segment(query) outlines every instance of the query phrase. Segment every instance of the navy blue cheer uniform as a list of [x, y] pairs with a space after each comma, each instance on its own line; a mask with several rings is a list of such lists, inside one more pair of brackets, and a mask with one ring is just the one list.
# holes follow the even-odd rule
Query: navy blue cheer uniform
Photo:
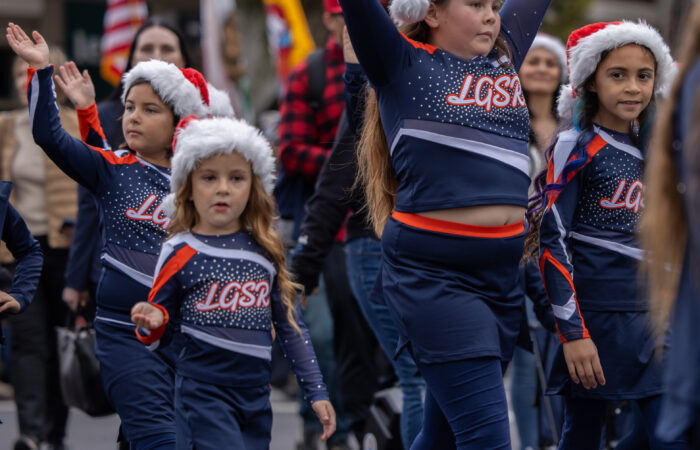
[[[560, 448], [593, 448], [599, 444], [606, 417], [606, 400], [637, 400], [651, 432], [658, 417], [660, 395], [663, 391], [662, 368], [655, 350], [655, 340], [649, 325], [648, 305], [640, 295], [637, 267], [644, 254], [638, 247], [635, 229], [643, 209], [643, 154], [633, 143], [629, 135], [594, 125], [594, 131], [582, 134], [573, 128], [559, 134], [547, 169], [547, 186], [560, 186], [546, 193], [546, 207], [540, 229], [540, 267], [560, 338], [563, 343], [578, 339], [591, 338], [595, 343], [607, 383], [590, 390], [571, 381], [563, 351], [559, 349], [548, 377], [548, 394], [562, 394], [566, 396], [566, 415]], [[651, 448], [661, 448], [658, 443], [650, 432]]]
[[[97, 312], [95, 317], [96, 349], [106, 394], [122, 420], [122, 429], [126, 439], [132, 442], [155, 435], [175, 434], [173, 406], [175, 345], [171, 352], [158, 355], [148, 351], [134, 336], [130, 315], [131, 308], [137, 301], [146, 301], [152, 282], [152, 277], [169, 220], [161, 207], [162, 200], [169, 192], [169, 169], [150, 164], [129, 151], [108, 151], [85, 144], [64, 131], [58, 117], [52, 80], [53, 66], [39, 70], [29, 69], [28, 91], [30, 120], [35, 141], [61, 170], [95, 195], [102, 223], [102, 261], [104, 266], [96, 293]], [[84, 138], [99, 142], [95, 134], [104, 139], [94, 107], [81, 113], [95, 117], [81, 117], [81, 133]]]
[[[31, 235], [24, 221], [15, 208], [11, 205], [9, 200], [12, 187], [12, 183], [8, 181], [0, 181], [0, 239], [5, 243], [17, 262], [12, 282], [6, 292], [20, 304], [20, 313], [26, 310], [32, 301], [38, 285], [42, 269], [43, 255], [39, 242]], [[3, 330], [0, 326], [0, 347], [3, 342]], [[4, 313], [0, 315], [0, 320], [5, 319], [9, 314]], [[21, 339], [21, 336], [16, 336], [15, 339]]]
[[[493, 52], [467, 61], [431, 45], [416, 42], [400, 34], [377, 0], [340, 0], [345, 20], [357, 57], [377, 95], [381, 119], [398, 183], [394, 212], [382, 232], [383, 258], [376, 292], [381, 292], [399, 332], [399, 350], [407, 345], [427, 383], [424, 426], [413, 448], [463, 448], [475, 445], [480, 448], [510, 448], [507, 425], [507, 409], [501, 379], [501, 362], [510, 360], [521, 323], [522, 297], [518, 284], [518, 265], [523, 252], [524, 232], [523, 222], [500, 227], [481, 227], [430, 219], [415, 213], [481, 205], [512, 205], [526, 207], [529, 183], [528, 164], [529, 117], [517, 73], [549, 5], [550, 0], [508, 1], [500, 10], [502, 34], [512, 58]], [[448, 404], [455, 395], [461, 399], [452, 410]], [[481, 386], [477, 381], [491, 379], [490, 386]], [[494, 407], [496, 411], [485, 411], [486, 404]]]
[[140, 340], [156, 350], [168, 344], [175, 334], [185, 335], [184, 347], [176, 363], [176, 421], [178, 428], [178, 448], [217, 449], [225, 448], [248, 449], [269, 448], [272, 416], [269, 397], [270, 363], [273, 326], [285, 354], [291, 362], [306, 401], [310, 403], [329, 399], [308, 333], [297, 308], [297, 321], [302, 333], [295, 330], [287, 319], [287, 308], [281, 301], [275, 265], [247, 231], [243, 230], [229, 235], [209, 236], [192, 233], [179, 233], [164, 243], [149, 301], [164, 312], [165, 320], [161, 327], [152, 331], [137, 330]]

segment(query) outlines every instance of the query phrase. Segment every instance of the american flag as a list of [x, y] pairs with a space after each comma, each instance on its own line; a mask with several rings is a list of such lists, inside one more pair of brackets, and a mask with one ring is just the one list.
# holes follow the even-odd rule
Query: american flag
[[147, 5], [145, 0], [107, 0], [107, 7], [104, 18], [104, 29], [101, 44], [101, 55], [100, 72], [103, 79], [116, 86], [119, 82], [127, 62], [129, 48], [135, 33], [148, 17]]

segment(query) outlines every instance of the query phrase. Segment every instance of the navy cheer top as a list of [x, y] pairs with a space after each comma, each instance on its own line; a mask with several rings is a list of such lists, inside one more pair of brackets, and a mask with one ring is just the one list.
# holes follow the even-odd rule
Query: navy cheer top
[[287, 309], [281, 300], [276, 268], [248, 231], [243, 230], [232, 234], [217, 236], [208, 236], [192, 233], [180, 233], [165, 242], [156, 269], [156, 275], [148, 300], [165, 313], [166, 319], [161, 327], [150, 332], [140, 329], [136, 332], [142, 342], [153, 345], [152, 349], [167, 344], [177, 328], [189, 338], [176, 363], [176, 371], [181, 375], [209, 383], [226, 386], [259, 386], [269, 383], [273, 325], [283, 350], [289, 358], [308, 403], [329, 399], [308, 333], [297, 309], [297, 321], [302, 333], [297, 332], [287, 320]]
[[[559, 134], [547, 170], [547, 183], [564, 185], [562, 189], [549, 191], [540, 231], [540, 266], [547, 292], [562, 342], [590, 337], [580, 311], [642, 312], [648, 309], [638, 296], [638, 262], [644, 257], [636, 239], [636, 226], [644, 207], [642, 177], [644, 156], [626, 134], [595, 126], [592, 138], [583, 149], [578, 130], [570, 129]], [[566, 171], [565, 166], [583, 157], [586, 161], [574, 170]]]
[[377, 0], [340, 0], [351, 39], [358, 58], [372, 86], [377, 93], [381, 118], [391, 155], [391, 161], [399, 183], [396, 195], [396, 211], [417, 212], [479, 205], [508, 204], [526, 207], [530, 179], [528, 173], [528, 153], [529, 117], [517, 72], [533, 40], [551, 0], [509, 0], [501, 9], [501, 35], [505, 37], [512, 58], [498, 57], [495, 50], [488, 55], [465, 60], [432, 46], [410, 40], [400, 33]]
[[[119, 274], [122, 290], [118, 292], [99, 289], [97, 300], [98, 307], [126, 314], [137, 301], [144, 300], [152, 284], [155, 266], [169, 221], [161, 205], [163, 199], [170, 191], [170, 169], [149, 163], [133, 153], [123, 150], [114, 152], [86, 144], [68, 134], [62, 127], [59, 119], [52, 79], [53, 67], [49, 66], [39, 70], [28, 68], [29, 81], [27, 87], [31, 125], [34, 140], [61, 170], [95, 195], [103, 224], [102, 234], [104, 245], [101, 258], [106, 268]], [[81, 133], [85, 139], [96, 144], [103, 144], [104, 136], [99, 126], [95, 105], [88, 109], [78, 111], [81, 124]]]

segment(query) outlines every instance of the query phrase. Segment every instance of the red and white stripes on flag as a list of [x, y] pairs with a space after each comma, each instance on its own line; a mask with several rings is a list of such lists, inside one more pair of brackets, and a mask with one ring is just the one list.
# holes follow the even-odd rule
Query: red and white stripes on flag
[[118, 84], [127, 62], [129, 48], [135, 33], [142, 24], [147, 20], [148, 14], [146, 0], [107, 0], [107, 8], [105, 12], [101, 45], [101, 54], [100, 73], [103, 78], [114, 86]]

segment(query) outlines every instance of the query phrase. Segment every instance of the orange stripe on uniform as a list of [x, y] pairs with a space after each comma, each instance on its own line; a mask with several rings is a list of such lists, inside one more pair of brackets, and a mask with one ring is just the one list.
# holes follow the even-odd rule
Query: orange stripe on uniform
[[[544, 265], [546, 261], [550, 262], [562, 275], [567, 280], [574, 295], [574, 299], [579, 317], [581, 321], [583, 332], [583, 338], [591, 338], [585, 325], [578, 302], [573, 281], [569, 273], [560, 262], [556, 260], [548, 249], [545, 250], [540, 259], [540, 270], [544, 282], [545, 278]], [[567, 342], [563, 335], [559, 331], [561, 342]], [[550, 298], [546, 286], [546, 281], [544, 285], [548, 299]], [[555, 317], [555, 324], [557, 321]], [[551, 298], [550, 303], [551, 305]]]
[[[608, 144], [600, 135], [596, 135], [586, 147], [587, 157], [586, 163], [575, 171], [568, 174], [567, 179], [564, 184], [566, 184], [591, 161], [594, 156]], [[554, 172], [552, 160], [550, 159], [548, 166], [546, 178], [546, 184], [561, 183], [561, 174], [558, 180], [554, 180]], [[563, 189], [561, 190], [547, 192], [547, 210], [549, 210], [559, 196]], [[576, 155], [572, 155], [566, 163], [567, 164], [578, 158]]]
[[90, 130], [95, 130], [104, 141], [106, 141], [106, 139], [99, 120], [97, 106], [94, 102], [90, 106], [84, 109], [76, 109], [79, 121], [79, 125], [82, 141], [86, 140]]
[[148, 302], [162, 311], [164, 315], [164, 319], [162, 324], [159, 328], [152, 330], [148, 336], [141, 336], [137, 328], [136, 333], [139, 340], [146, 344], [151, 344], [159, 340], [165, 332], [166, 326], [169, 320], [169, 315], [166, 308], [159, 304], [152, 303], [156, 294], [174, 275], [182, 269], [185, 265], [197, 252], [192, 248], [186, 245], [177, 251], [173, 257], [163, 266], [157, 275], [148, 297]]
[[429, 44], [419, 42], [409, 38], [404, 34], [402, 32], [401, 34], [414, 48], [418, 49], [422, 49], [426, 51], [430, 54], [432, 55], [438, 48]]
[[28, 67], [27, 70], [27, 80], [25, 84], [25, 93], [29, 90], [29, 86], [34, 75], [37, 71], [38, 69], [32, 67]]
[[436, 219], [414, 214], [394, 211], [391, 216], [400, 222], [413, 227], [430, 231], [463, 236], [486, 238], [503, 238], [515, 236], [524, 232], [524, 226], [523, 221], [505, 226], [483, 226], [464, 224]]
[[125, 165], [129, 164], [140, 163], [140, 162], [135, 155], [130, 153], [126, 155], [121, 157], [112, 151], [106, 150], [96, 147], [88, 145], [92, 150], [96, 151], [106, 160], [113, 165]]

